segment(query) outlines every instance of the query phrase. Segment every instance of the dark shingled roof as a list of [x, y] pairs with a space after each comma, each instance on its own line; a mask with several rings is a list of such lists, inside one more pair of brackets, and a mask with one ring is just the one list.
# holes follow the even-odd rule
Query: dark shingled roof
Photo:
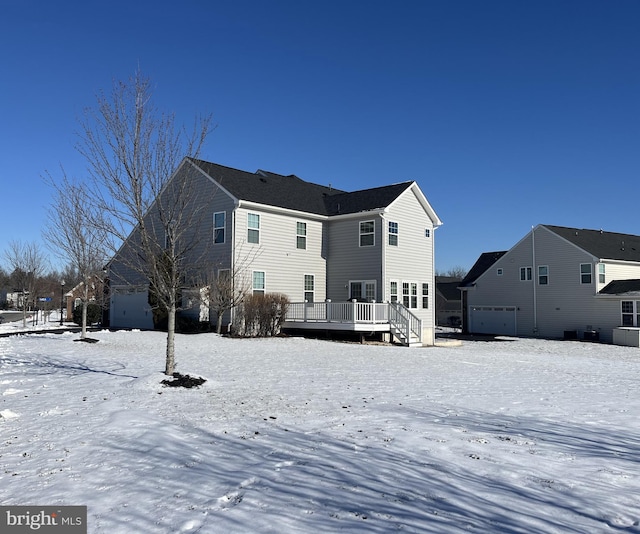
[[630, 279], [626, 280], [616, 280], [609, 283], [599, 292], [600, 294], [619, 295], [623, 295], [627, 294], [630, 296], [636, 296], [640, 295], [640, 279]]
[[541, 225], [553, 232], [599, 259], [609, 259], [640, 262], [640, 236], [609, 232], [598, 230], [580, 229], [547, 225]]
[[467, 287], [473, 285], [473, 283], [508, 251], [496, 251], [494, 252], [486, 252], [482, 254], [459, 285], [461, 287]]
[[437, 276], [436, 279], [436, 286], [437, 290], [442, 296], [445, 300], [450, 301], [454, 301], [461, 300], [461, 292], [459, 289], [460, 284], [460, 280], [452, 281], [439, 281]]
[[322, 215], [332, 215], [356, 213], [385, 207], [390, 204], [414, 182], [408, 182], [352, 192], [347, 192], [329, 187], [307, 182], [294, 175], [285, 176], [270, 172], [260, 170], [254, 173], [235, 169], [197, 159], [189, 158], [193, 162], [237, 199], [294, 210]]

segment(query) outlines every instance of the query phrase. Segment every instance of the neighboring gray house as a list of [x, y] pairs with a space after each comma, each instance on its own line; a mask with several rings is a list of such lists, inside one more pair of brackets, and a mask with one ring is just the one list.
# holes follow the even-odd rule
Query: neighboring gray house
[[461, 292], [459, 288], [461, 282], [460, 278], [441, 276], [436, 276], [436, 324], [440, 326], [459, 327], [462, 323], [462, 313]]
[[[242, 267], [254, 292], [286, 294], [292, 303], [284, 327], [345, 330], [388, 333], [405, 343], [410, 339], [417, 344], [433, 344], [435, 319], [434, 292], [434, 230], [442, 224], [416, 182], [411, 181], [354, 192], [346, 192], [304, 181], [293, 175], [285, 176], [265, 171], [247, 172], [186, 157], [175, 173], [188, 172], [198, 191], [198, 208], [209, 214], [197, 229], [205, 238], [207, 260], [218, 269], [234, 271]], [[148, 304], [147, 287], [138, 280], [114, 282], [111, 288], [111, 326], [152, 328], [152, 315]], [[110, 269], [119, 270], [117, 257], [111, 261]], [[199, 309], [200, 318], [208, 316]], [[224, 319], [233, 323], [233, 316]]]
[[593, 230], [546, 225], [538, 225], [510, 250], [483, 254], [460, 285], [463, 293], [463, 331], [471, 333], [590, 339], [612, 342], [616, 327], [640, 327], [640, 236]]

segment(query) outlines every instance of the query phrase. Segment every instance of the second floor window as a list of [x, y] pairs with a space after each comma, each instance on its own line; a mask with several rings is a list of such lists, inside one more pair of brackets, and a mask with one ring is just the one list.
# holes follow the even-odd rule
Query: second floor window
[[582, 263], [584, 264], [580, 264], [581, 284], [591, 284], [592, 280], [592, 275], [591, 264], [587, 263]]
[[548, 268], [548, 266], [538, 266], [538, 281], [539, 285], [548, 285], [549, 281]]
[[303, 222], [296, 222], [296, 247], [299, 249], [306, 249], [307, 231], [307, 224]]
[[214, 244], [221, 244], [225, 243], [226, 212], [218, 212], [214, 214]]
[[373, 221], [364, 221], [359, 223], [359, 229], [360, 227], [359, 234], [360, 234], [359, 243], [360, 247], [368, 246], [372, 246], [375, 244], [374, 231], [375, 226]]
[[606, 277], [605, 276], [605, 264], [601, 263], [599, 264], [598, 265], [598, 282], [601, 284], [605, 284]]
[[389, 221], [388, 226], [388, 241], [389, 245], [394, 246], [398, 246], [398, 223]]
[[521, 267], [520, 270], [520, 280], [523, 281], [528, 281], [532, 280], [532, 268], [530, 267]]
[[247, 222], [248, 230], [247, 239], [248, 243], [252, 243], [257, 244], [260, 242], [260, 215], [258, 214], [250, 213], [246, 216], [248, 217]]

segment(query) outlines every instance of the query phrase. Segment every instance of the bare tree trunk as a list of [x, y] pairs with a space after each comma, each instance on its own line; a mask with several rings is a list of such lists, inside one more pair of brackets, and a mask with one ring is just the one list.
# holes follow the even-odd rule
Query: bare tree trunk
[[176, 313], [176, 304], [174, 300], [169, 306], [166, 347], [166, 351], [165, 374], [171, 376], [175, 370], [175, 335]]

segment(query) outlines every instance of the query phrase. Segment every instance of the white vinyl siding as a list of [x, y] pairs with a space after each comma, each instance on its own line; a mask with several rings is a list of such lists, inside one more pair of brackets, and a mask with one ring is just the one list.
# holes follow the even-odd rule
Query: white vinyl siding
[[[291, 302], [304, 302], [304, 275], [314, 273], [314, 300], [319, 301], [326, 300], [326, 273], [327, 269], [326, 258], [327, 254], [326, 231], [323, 221], [310, 218], [305, 220], [298, 214], [291, 216], [287, 214], [268, 211], [257, 212], [254, 208], [250, 211], [239, 207], [235, 217], [237, 239], [235, 243], [235, 251], [236, 265], [241, 269], [244, 264], [250, 269], [268, 272], [267, 291], [282, 293], [288, 296]], [[250, 244], [246, 243], [248, 217], [249, 212], [259, 215], [260, 231], [260, 244]], [[297, 222], [303, 222], [306, 226], [306, 249], [298, 249], [297, 244]], [[251, 280], [250, 273], [245, 270], [244, 277], [248, 284]], [[346, 300], [346, 291], [342, 291], [341, 301]], [[351, 251], [355, 247], [351, 241]]]

